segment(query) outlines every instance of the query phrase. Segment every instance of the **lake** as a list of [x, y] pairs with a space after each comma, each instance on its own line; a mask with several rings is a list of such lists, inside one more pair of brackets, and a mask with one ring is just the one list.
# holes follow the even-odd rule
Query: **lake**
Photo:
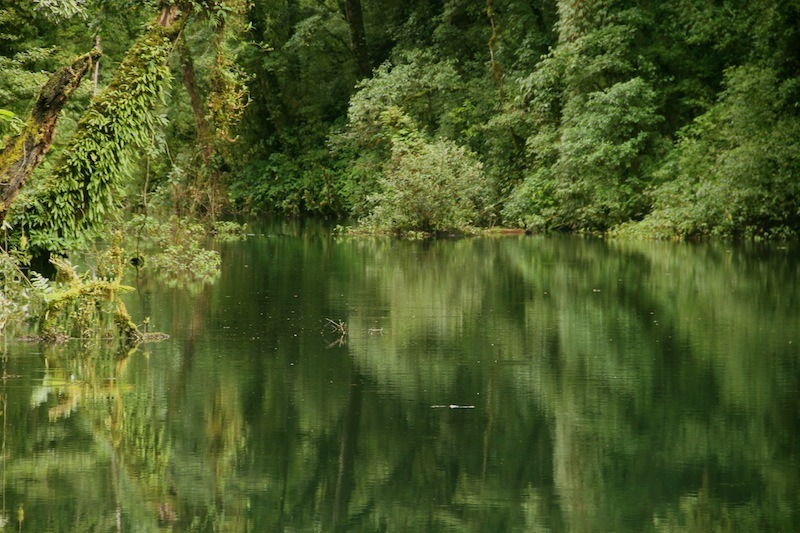
[[317, 224], [287, 222], [255, 227], [245, 242], [215, 245], [222, 255], [222, 272], [216, 283], [188, 288], [171, 287], [144, 270], [129, 280], [138, 290], [125, 298], [133, 318], [171, 336], [124, 353], [108, 347], [83, 347], [76, 341], [50, 346], [7, 341], [3, 352], [2, 411], [2, 524], [14, 531], [521, 531], [797, 531], [800, 527], [800, 260], [798, 245], [688, 244], [608, 241], [574, 237], [505, 236], [431, 241], [344, 238]]

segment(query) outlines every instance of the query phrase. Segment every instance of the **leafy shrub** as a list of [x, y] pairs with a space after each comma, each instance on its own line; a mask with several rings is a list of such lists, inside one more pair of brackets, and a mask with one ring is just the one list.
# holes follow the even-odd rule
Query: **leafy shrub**
[[14, 326], [21, 323], [30, 316], [31, 312], [42, 304], [43, 291], [37, 289], [36, 284], [31, 282], [23, 273], [22, 267], [28, 259], [16, 250], [7, 251], [0, 248], [0, 335], [4, 334]]
[[212, 281], [219, 275], [221, 260], [219, 253], [204, 247], [202, 241], [207, 236], [203, 226], [190, 220], [173, 216], [165, 223], [146, 216], [136, 216], [127, 225], [128, 229], [127, 233], [136, 239], [136, 243], [127, 247], [136, 251], [136, 262], [144, 264], [146, 268], [150, 268], [163, 277], [168, 285], [179, 285], [191, 288]]
[[436, 135], [442, 119], [459, 107], [459, 98], [463, 83], [455, 67], [455, 61], [439, 61], [432, 54], [415, 51], [399, 56], [395, 62], [386, 62], [375, 69], [374, 76], [359, 83], [356, 92], [350, 100], [347, 126], [343, 131], [331, 136], [330, 143], [336, 157], [345, 162], [337, 189], [355, 216], [366, 216], [371, 210], [374, 203], [367, 200], [381, 189], [379, 181], [394, 158], [393, 148], [396, 138], [422, 132], [430, 136]]
[[414, 231], [436, 232], [455, 231], [464, 231], [477, 222], [482, 212], [481, 200], [486, 194], [487, 185], [482, 165], [471, 151], [446, 140], [427, 142], [416, 133], [405, 137], [397, 137], [393, 143], [390, 161], [384, 177], [379, 179], [380, 191], [369, 198], [374, 205], [372, 212], [362, 223], [379, 231], [403, 232]]
[[101, 262], [94, 274], [89, 272], [79, 275], [77, 268], [63, 258], [52, 258], [51, 262], [56, 267], [58, 275], [55, 284], [40, 276], [32, 277], [35, 286], [40, 286], [44, 294], [45, 308], [39, 319], [39, 334], [45, 341], [60, 341], [75, 336], [86, 340], [113, 339], [118, 338], [130, 342], [138, 342], [142, 337], [137, 327], [132, 321], [124, 304], [118, 295], [135, 289], [121, 284], [122, 272], [122, 251], [118, 245], [113, 245], [106, 253], [102, 254]]
[[571, 98], [564, 107], [561, 127], [543, 126], [528, 141], [528, 148], [534, 155], [535, 164], [533, 170], [513, 194], [504, 212], [506, 219], [516, 224], [544, 229], [602, 230], [631, 218], [641, 218], [647, 207], [644, 192], [648, 179], [650, 162], [656, 140], [655, 127], [662, 119], [657, 113], [655, 92], [645, 80], [637, 77], [612, 85], [606, 89]]
[[212, 224], [212, 232], [216, 239], [225, 242], [230, 242], [243, 240], [247, 239], [246, 228], [247, 227], [234, 221], [217, 221]]
[[793, 79], [781, 82], [773, 69], [749, 66], [731, 69], [726, 73], [725, 88], [718, 102], [681, 132], [681, 136], [674, 149], [655, 176], [661, 184], [652, 191], [654, 209], [643, 221], [624, 225], [617, 229], [618, 234], [647, 234], [662, 238], [707, 236], [783, 237], [795, 235], [800, 225], [800, 186], [797, 177], [800, 172], [800, 141], [797, 134], [800, 128], [796, 105], [800, 85]]

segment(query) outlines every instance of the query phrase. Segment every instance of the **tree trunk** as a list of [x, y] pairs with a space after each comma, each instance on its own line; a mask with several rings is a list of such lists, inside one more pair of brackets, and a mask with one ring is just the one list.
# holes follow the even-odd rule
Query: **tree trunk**
[[[94, 65], [92, 78], [92, 82], [93, 88], [92, 95], [93, 97], [97, 95], [99, 86], [99, 81], [100, 61], [96, 60]], [[95, 48], [99, 50], [101, 49], [101, 38], [98, 34], [95, 39]]]
[[[258, 121], [256, 133], [266, 139], [275, 133], [281, 144], [281, 150], [288, 151], [290, 143], [287, 130], [290, 125], [289, 113], [285, 102], [281, 97], [281, 86], [274, 70], [265, 68], [262, 59], [258, 58], [254, 63], [255, 79], [259, 86], [259, 90], [253, 91], [251, 96], [259, 101], [264, 110], [263, 120]], [[253, 7], [248, 13], [248, 21], [251, 26], [251, 34], [256, 43], [269, 43], [276, 48], [281, 46], [290, 38], [288, 34], [280, 39], [271, 35], [267, 35], [265, 23], [267, 16], [267, 10], [259, 3], [255, 3]], [[288, 4], [289, 18], [287, 25], [294, 29], [297, 8], [295, 0], [290, 0]], [[290, 71], [297, 68], [293, 61], [289, 66]], [[265, 47], [260, 50], [265, 55], [269, 53]]]
[[191, 54], [183, 38], [179, 38], [178, 44], [177, 48], [180, 60], [181, 70], [183, 81], [188, 93], [196, 125], [198, 142], [201, 148], [201, 153], [203, 161], [207, 167], [210, 167], [211, 159], [214, 153], [214, 148], [211, 141], [211, 134], [209, 126], [205, 116], [205, 109], [197, 85], [195, 69]]
[[363, 14], [360, 0], [344, 0], [344, 7], [345, 15], [349, 29], [350, 37], [350, 48], [356, 63], [357, 73], [360, 77], [370, 77], [372, 70], [369, 59], [363, 20]]
[[51, 76], [47, 83], [42, 87], [36, 101], [25, 122], [23, 130], [6, 144], [0, 152], [0, 222], [5, 218], [8, 208], [32, 172], [40, 163], [52, 144], [59, 115], [70, 96], [79, 85], [82, 79], [93, 67], [102, 55], [98, 47], [75, 59], [71, 65], [63, 67]]
[[490, 58], [490, 63], [493, 76], [498, 85], [498, 97], [501, 104], [503, 103], [504, 99], [503, 73], [496, 59], [495, 52], [495, 47], [498, 36], [499, 29], [496, 20], [494, 10], [494, 4], [493, 0], [487, 0], [487, 8], [486, 12], [489, 20], [492, 32], [488, 43]]

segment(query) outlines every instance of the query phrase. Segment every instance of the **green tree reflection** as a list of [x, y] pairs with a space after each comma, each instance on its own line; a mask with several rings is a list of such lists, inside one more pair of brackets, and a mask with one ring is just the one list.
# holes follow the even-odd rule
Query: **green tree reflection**
[[[603, 531], [794, 530], [800, 522], [800, 480], [797, 475], [800, 315], [796, 250], [524, 237], [427, 242], [348, 240], [287, 225], [260, 238], [220, 247], [225, 268], [218, 283], [191, 294], [142, 279], [128, 306], [174, 336], [128, 355], [70, 344], [47, 348], [14, 344], [8, 348], [4, 379], [4, 519], [12, 521], [19, 506], [24, 505], [24, 527], [39, 530], [72, 528], [237, 531]], [[346, 342], [333, 345], [321, 334], [326, 318], [347, 321]]]

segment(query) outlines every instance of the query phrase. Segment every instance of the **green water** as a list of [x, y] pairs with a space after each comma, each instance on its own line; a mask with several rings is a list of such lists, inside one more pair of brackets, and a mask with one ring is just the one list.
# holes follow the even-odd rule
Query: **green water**
[[[8, 342], [3, 363], [8, 378], [2, 382], [2, 517], [6, 530], [41, 531], [527, 531], [797, 531], [800, 527], [800, 256], [796, 247], [607, 242], [574, 238], [507, 237], [418, 242], [337, 238], [322, 228], [287, 224], [261, 229], [245, 243], [219, 245], [224, 269], [216, 284], [190, 291], [172, 288], [141, 273], [127, 302], [133, 316], [172, 336], [164, 342], [144, 344], [128, 355], [71, 344], [53, 347]], [[344, 335], [331, 323], [347, 325]]]

